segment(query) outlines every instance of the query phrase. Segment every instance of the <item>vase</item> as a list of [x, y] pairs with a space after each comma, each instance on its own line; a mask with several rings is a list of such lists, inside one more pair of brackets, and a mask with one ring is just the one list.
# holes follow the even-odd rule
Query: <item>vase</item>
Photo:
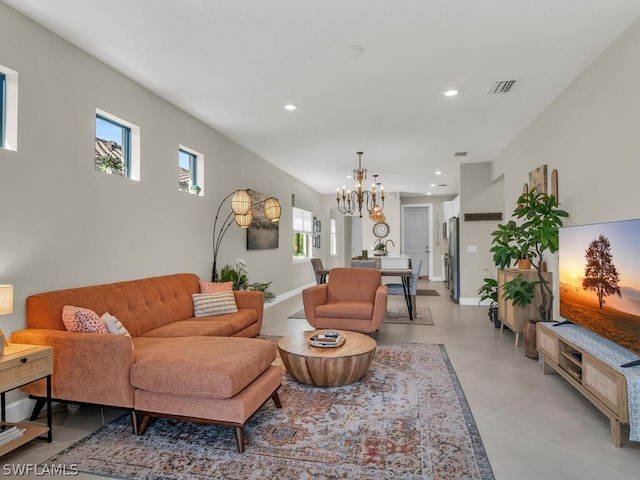
[[517, 266], [518, 264], [518, 269], [525, 270], [529, 270], [531, 267], [531, 261], [528, 259], [518, 259], [518, 261]]
[[524, 342], [525, 356], [532, 359], [538, 360], [537, 344], [536, 335], [536, 328], [537, 320], [529, 320], [524, 326], [523, 332]]

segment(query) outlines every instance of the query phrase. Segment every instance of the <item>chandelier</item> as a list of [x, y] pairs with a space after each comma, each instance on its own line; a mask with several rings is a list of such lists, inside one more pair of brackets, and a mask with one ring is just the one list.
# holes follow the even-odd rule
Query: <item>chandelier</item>
[[[374, 215], [379, 219], [381, 214], [383, 219], [382, 209], [384, 208], [384, 188], [377, 180], [378, 175], [374, 175], [374, 183], [370, 191], [364, 190], [363, 185], [363, 180], [366, 180], [367, 169], [362, 168], [361, 161], [362, 152], [357, 152], [358, 158], [358, 168], [353, 170], [353, 175], [357, 182], [356, 191], [347, 190], [343, 185], [341, 193], [338, 187], [336, 197], [339, 212], [343, 214], [354, 214], [357, 206], [359, 216], [362, 217], [363, 206], [370, 215]], [[380, 199], [380, 204], [377, 203]]]

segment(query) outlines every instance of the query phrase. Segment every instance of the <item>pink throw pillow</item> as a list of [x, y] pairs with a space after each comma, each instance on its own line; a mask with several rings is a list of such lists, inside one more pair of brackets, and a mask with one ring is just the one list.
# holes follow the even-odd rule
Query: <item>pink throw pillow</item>
[[233, 290], [233, 282], [209, 282], [199, 281], [200, 287], [200, 292], [206, 294], [210, 294], [226, 292]]
[[75, 332], [94, 333], [109, 333], [101, 319], [95, 312], [89, 309], [66, 305], [63, 309], [62, 315], [62, 319], [67, 331]]

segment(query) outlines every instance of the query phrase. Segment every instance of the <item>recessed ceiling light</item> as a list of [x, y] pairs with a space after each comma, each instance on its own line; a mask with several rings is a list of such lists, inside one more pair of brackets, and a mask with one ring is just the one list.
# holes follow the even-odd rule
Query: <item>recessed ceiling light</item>
[[437, 175], [441, 175], [442, 173], [442, 171], [438, 170], [436, 170], [435, 173]]
[[452, 97], [457, 95], [458, 93], [458, 91], [454, 89], [450, 89], [443, 92], [444, 95], [448, 97]]
[[357, 57], [363, 54], [364, 50], [363, 46], [357, 45], [352, 45], [347, 48], [347, 55], [351, 57]]
[[431, 195], [431, 192], [427, 192], [426, 195], [429, 196]]
[[436, 187], [436, 184], [434, 183], [432, 183], [428, 186], [432, 187]]
[[297, 105], [293, 104], [288, 104], [284, 106], [284, 109], [288, 111], [293, 111], [297, 109]]

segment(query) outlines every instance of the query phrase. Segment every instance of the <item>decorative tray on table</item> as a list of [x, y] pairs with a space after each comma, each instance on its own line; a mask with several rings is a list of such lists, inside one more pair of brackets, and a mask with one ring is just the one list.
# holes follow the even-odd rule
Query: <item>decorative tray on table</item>
[[346, 338], [345, 334], [341, 331], [337, 330], [323, 330], [316, 333], [309, 338], [309, 345], [316, 347], [325, 348], [333, 348], [338, 347], [344, 344]]

